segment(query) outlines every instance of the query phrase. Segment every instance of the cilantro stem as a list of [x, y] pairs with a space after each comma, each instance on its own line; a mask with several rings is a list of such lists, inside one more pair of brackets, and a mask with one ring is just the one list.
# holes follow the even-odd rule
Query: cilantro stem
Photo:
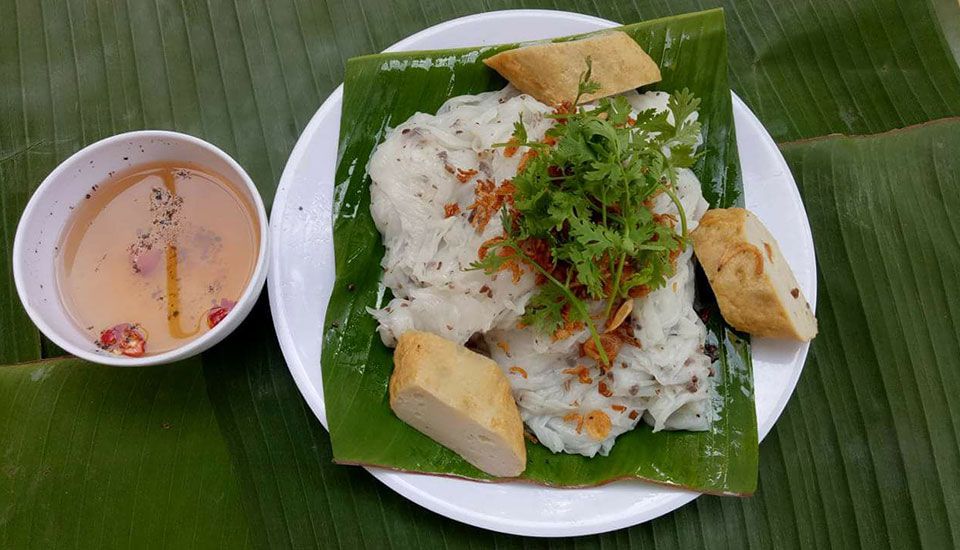
[[606, 192], [606, 188], [604, 187], [601, 192], [602, 214], [602, 223], [605, 228], [608, 227], [607, 220], [607, 209]]
[[[611, 289], [604, 312], [604, 320], [608, 319], [614, 303], [620, 293], [620, 285], [624, 263], [626, 258], [626, 252], [622, 252], [620, 256]], [[630, 190], [630, 181], [626, 176], [623, 178], [624, 190], [624, 200], [620, 207], [624, 209], [625, 217], [632, 208]], [[623, 236], [625, 240], [629, 240], [631, 235], [631, 223], [621, 223], [623, 230]], [[619, 144], [616, 144], [616, 158], [618, 166], [623, 166], [623, 162]], [[606, 206], [604, 206], [604, 214], [606, 214]], [[604, 217], [604, 225], [606, 225], [606, 220]]]
[[573, 103], [574, 109], [579, 103], [580, 99], [584, 94], [598, 91], [600, 87], [599, 84], [591, 80], [592, 72], [592, 60], [590, 56], [587, 56], [586, 60], [586, 71], [581, 76], [578, 85], [578, 91]]
[[687, 222], [685, 212], [681, 202], [671, 187], [666, 185], [662, 187], [664, 191], [669, 197], [677, 208], [681, 223], [682, 232], [682, 236], [681, 238], [683, 246], [685, 246], [688, 238], [688, 233]]
[[622, 253], [619, 260], [611, 289], [611, 293], [608, 299], [603, 318], [604, 320], [608, 319], [614, 303], [620, 292], [620, 282], [626, 257], [626, 253]]
[[591, 317], [582, 300], [576, 297], [570, 290], [568, 286], [558, 281], [555, 277], [522, 251], [517, 242], [513, 239], [509, 239], [500, 243], [500, 246], [508, 246], [514, 250], [517, 254], [549, 281], [556, 286], [566, 295], [572, 306], [576, 307], [579, 313], [586, 323], [590, 331], [593, 340], [602, 361], [604, 365], [609, 365], [610, 361], [601, 343], [597, 329]]

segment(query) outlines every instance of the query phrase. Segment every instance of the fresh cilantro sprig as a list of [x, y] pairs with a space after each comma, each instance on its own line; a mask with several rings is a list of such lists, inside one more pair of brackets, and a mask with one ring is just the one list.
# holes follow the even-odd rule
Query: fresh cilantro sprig
[[[563, 281], [556, 278], [553, 273], [540, 265], [523, 250], [522, 242], [507, 234], [497, 243], [491, 246], [486, 256], [473, 264], [474, 268], [483, 269], [489, 273], [497, 273], [510, 262], [520, 261], [533, 269], [549, 283], [541, 287], [528, 303], [522, 321], [546, 333], [553, 333], [562, 327], [566, 322], [584, 322], [590, 329], [596, 338], [598, 333], [586, 303], [575, 295], [570, 285], [570, 275]], [[512, 225], [512, 216], [506, 208], [501, 213], [504, 228]]]
[[[591, 80], [592, 64], [588, 58], [586, 71], [581, 75], [575, 100], [551, 115], [558, 123], [547, 131], [545, 141], [530, 141], [522, 116], [515, 124], [511, 141], [497, 146], [529, 147], [537, 153], [526, 158], [524, 169], [513, 178], [514, 191], [513, 204], [502, 211], [504, 234], [473, 267], [492, 274], [504, 268], [507, 262], [520, 262], [536, 271], [545, 282], [527, 304], [522, 321], [539, 331], [551, 334], [571, 322], [587, 324], [602, 361], [608, 364], [591, 311], [591, 302], [604, 301], [602, 321], [608, 318], [614, 304], [631, 296], [631, 292], [655, 290], [674, 272], [674, 259], [687, 242], [687, 216], [676, 193], [677, 170], [694, 165], [701, 126], [693, 116], [701, 101], [685, 89], [670, 96], [666, 111], [646, 110], [633, 115], [630, 103], [622, 96], [600, 99], [593, 109], [576, 106], [584, 95], [596, 92], [600, 86]], [[679, 220], [654, 214], [649, 205], [662, 192], [677, 208]], [[545, 243], [550, 253], [544, 267], [544, 259], [531, 257], [524, 251], [524, 243]], [[675, 233], [674, 224], [680, 224], [680, 234]]]
[[578, 83], [578, 91], [573, 104], [575, 106], [579, 104], [583, 95], [594, 93], [600, 90], [600, 84], [592, 80], [592, 59], [589, 55], [586, 59], [586, 71], [581, 76]]

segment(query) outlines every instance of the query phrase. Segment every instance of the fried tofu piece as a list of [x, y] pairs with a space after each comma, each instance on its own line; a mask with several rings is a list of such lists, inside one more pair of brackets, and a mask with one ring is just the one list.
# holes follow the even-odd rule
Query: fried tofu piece
[[815, 337], [818, 331], [817, 321], [775, 239], [755, 215], [742, 208], [708, 210], [691, 235], [696, 255], [704, 270], [715, 294], [724, 319], [737, 330], [758, 336], [806, 341]]
[[592, 66], [591, 80], [599, 84], [599, 91], [582, 95], [579, 103], [586, 102], [638, 88], [662, 80], [658, 64], [626, 33], [619, 31], [612, 31], [573, 41], [529, 45], [499, 53], [484, 60], [485, 64], [498, 72], [520, 90], [549, 105], [559, 105], [565, 102], [572, 102], [576, 97], [581, 76], [586, 69], [588, 57]]
[[496, 362], [442, 337], [427, 332], [409, 331], [400, 336], [394, 356], [395, 367], [389, 383], [390, 406], [400, 419], [461, 456], [482, 471], [497, 477], [516, 477], [526, 468], [526, 450], [523, 433], [523, 424], [508, 381]]

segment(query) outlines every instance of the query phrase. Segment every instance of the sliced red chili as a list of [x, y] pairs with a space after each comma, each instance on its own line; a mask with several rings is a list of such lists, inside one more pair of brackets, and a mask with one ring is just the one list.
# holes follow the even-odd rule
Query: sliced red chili
[[139, 357], [144, 355], [146, 350], [146, 344], [145, 340], [141, 334], [134, 330], [129, 330], [124, 333], [124, 338], [119, 347], [121, 354], [131, 357]]
[[101, 332], [99, 340], [99, 345], [105, 349], [111, 347], [115, 345], [117, 341], [117, 336], [115, 328], [110, 328], [112, 329], [107, 329]]
[[224, 298], [222, 298], [219, 303], [210, 309], [207, 313], [207, 323], [209, 328], [212, 329], [223, 320], [226, 316], [235, 306], [237, 302]]
[[146, 351], [146, 338], [137, 324], [121, 323], [102, 331], [97, 343], [99, 347], [114, 354], [123, 355], [131, 357], [139, 357], [144, 355]]
[[207, 321], [208, 327], [212, 329], [224, 319], [228, 313], [228, 311], [225, 307], [218, 307], [220, 306], [209, 309], [207, 316]]

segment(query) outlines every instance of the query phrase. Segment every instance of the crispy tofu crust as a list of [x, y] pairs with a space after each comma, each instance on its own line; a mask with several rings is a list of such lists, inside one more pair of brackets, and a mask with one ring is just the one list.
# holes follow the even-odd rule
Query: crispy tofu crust
[[580, 76], [586, 69], [587, 57], [592, 61], [592, 80], [600, 85], [599, 91], [581, 96], [581, 103], [624, 92], [661, 80], [661, 74], [657, 63], [628, 35], [620, 31], [613, 31], [573, 41], [525, 46], [499, 53], [484, 60], [485, 64], [494, 69], [521, 91], [548, 105], [558, 105], [566, 101], [572, 102], [576, 97]]
[[496, 362], [442, 337], [428, 332], [409, 331], [401, 335], [394, 356], [395, 367], [389, 383], [390, 404], [397, 416], [432, 439], [456, 452], [476, 467], [492, 475], [512, 478], [522, 473], [526, 465], [526, 448], [523, 435], [523, 424], [508, 381]]
[[808, 341], [817, 335], [817, 321], [775, 239], [753, 214], [742, 208], [708, 210], [700, 221], [697, 229], [691, 235], [696, 255], [704, 270], [716, 296], [723, 317], [735, 329], [758, 336]]

